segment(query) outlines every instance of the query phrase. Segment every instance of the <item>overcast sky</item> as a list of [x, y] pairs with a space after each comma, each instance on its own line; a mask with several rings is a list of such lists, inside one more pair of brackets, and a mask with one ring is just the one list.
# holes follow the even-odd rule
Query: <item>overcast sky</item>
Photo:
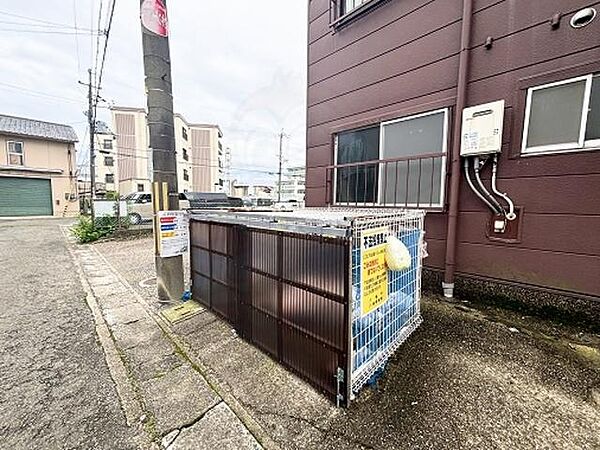
[[[247, 182], [263, 182], [273, 178], [264, 171], [277, 171], [278, 132], [283, 128], [290, 137], [283, 142], [288, 165], [304, 164], [305, 153], [306, 49], [306, 0], [262, 0], [255, 2], [240, 0], [168, 0], [175, 111], [193, 123], [218, 123], [225, 134], [225, 144], [232, 149], [232, 177]], [[87, 80], [87, 68], [94, 65], [95, 37], [90, 38], [89, 29], [97, 27], [98, 11], [102, 2], [102, 29], [110, 0], [28, 0], [19, 2], [2, 2], [0, 6], [0, 57], [3, 63], [0, 73], [0, 113], [69, 124], [75, 128], [80, 140], [78, 148], [82, 156], [87, 152], [86, 121], [82, 111], [87, 108], [86, 88], [78, 84], [78, 80]], [[115, 15], [109, 43], [101, 95], [115, 105], [145, 107], [138, 0], [116, 0]], [[98, 118], [110, 124], [110, 113], [104, 108]], [[86, 29], [75, 33], [75, 26]]]

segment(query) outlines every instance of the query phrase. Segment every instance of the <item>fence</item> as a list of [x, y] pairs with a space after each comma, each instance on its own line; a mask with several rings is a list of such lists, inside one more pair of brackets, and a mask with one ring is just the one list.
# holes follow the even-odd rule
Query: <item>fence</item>
[[446, 153], [432, 153], [415, 156], [331, 165], [326, 168], [326, 198], [328, 203], [334, 205], [361, 207], [373, 207], [380, 206], [394, 208], [426, 208], [439, 209], [443, 208], [444, 190], [446, 167]]
[[[421, 211], [383, 212], [358, 215], [357, 211], [305, 210], [292, 213], [253, 214], [208, 212], [192, 215], [190, 223], [192, 289], [194, 298], [230, 322], [242, 337], [261, 348], [279, 362], [300, 375], [339, 404], [348, 404], [349, 400], [384, 364], [394, 350], [420, 323], [419, 295], [420, 289], [420, 251], [423, 215]], [[407, 242], [413, 264], [410, 270], [390, 276], [385, 287], [391, 296], [385, 305], [368, 314], [361, 314], [361, 260], [360, 241], [367, 230], [383, 230], [388, 234], [394, 234]]]

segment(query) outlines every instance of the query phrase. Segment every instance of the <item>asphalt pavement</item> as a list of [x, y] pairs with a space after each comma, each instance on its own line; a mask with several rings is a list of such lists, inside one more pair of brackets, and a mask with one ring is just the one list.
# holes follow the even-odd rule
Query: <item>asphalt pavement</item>
[[84, 291], [59, 226], [70, 221], [52, 219], [32, 220], [0, 221], [0, 448], [15, 450], [22, 449], [123, 449], [136, 448], [131, 431], [128, 427], [96, 333], [92, 314], [86, 303]]

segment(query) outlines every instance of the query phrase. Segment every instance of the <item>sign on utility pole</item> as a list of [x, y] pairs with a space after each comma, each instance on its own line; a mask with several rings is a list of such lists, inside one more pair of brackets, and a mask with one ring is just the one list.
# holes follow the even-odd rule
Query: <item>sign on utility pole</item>
[[[143, 55], [147, 96], [147, 121], [149, 133], [149, 145], [152, 150], [153, 174], [153, 201], [155, 216], [154, 224], [155, 242], [158, 242], [158, 237], [161, 232], [160, 224], [157, 220], [158, 211], [179, 210], [175, 144], [171, 69], [168, 36], [168, 18], [165, 0], [140, 0]], [[180, 300], [184, 290], [182, 256], [161, 257], [159, 247], [155, 244], [155, 258], [159, 299], [165, 301], [175, 301]]]

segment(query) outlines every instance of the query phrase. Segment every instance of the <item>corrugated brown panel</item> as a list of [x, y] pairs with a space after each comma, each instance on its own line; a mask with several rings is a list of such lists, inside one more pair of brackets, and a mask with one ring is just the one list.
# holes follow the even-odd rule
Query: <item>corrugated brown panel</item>
[[283, 239], [283, 279], [307, 286], [313, 289], [330, 293], [335, 295], [342, 296], [345, 282], [341, 269], [344, 259], [344, 247], [339, 244], [339, 240], [329, 239], [309, 239], [287, 235]]
[[210, 308], [210, 283], [209, 279], [195, 272], [194, 272], [192, 276], [192, 293], [194, 300], [198, 301], [204, 305]]
[[257, 309], [266, 313], [276, 318], [278, 314], [277, 307], [278, 281], [274, 279], [255, 273], [250, 273], [251, 278], [252, 306]]
[[211, 286], [211, 304], [212, 308], [226, 318], [230, 318], [228, 314], [229, 310], [228, 296], [229, 292], [228, 288], [224, 285], [214, 281], [212, 281]]
[[224, 256], [218, 254], [212, 253], [212, 279], [218, 281], [223, 284], [228, 285], [228, 280], [229, 276], [228, 269], [228, 258]]
[[251, 267], [266, 273], [273, 275], [277, 275], [277, 234], [268, 232], [261, 232], [253, 230], [249, 231], [250, 237], [250, 243], [252, 250], [250, 261]]
[[282, 361], [289, 366], [325, 391], [331, 394], [336, 394], [336, 383], [335, 376], [339, 363], [338, 354], [319, 343], [307, 337], [301, 332], [285, 325], [281, 330], [282, 336]]
[[322, 341], [343, 351], [345, 346], [344, 304], [338, 302], [301, 289], [283, 284], [283, 300], [281, 316], [284, 322], [312, 336], [317, 340]]
[[193, 270], [196, 272], [206, 276], [210, 276], [210, 254], [208, 251], [201, 249], [197, 247], [192, 247], [191, 251], [193, 260]]
[[228, 254], [229, 245], [228, 244], [228, 240], [230, 227], [213, 224], [211, 224], [211, 250], [219, 252], [219, 253]]
[[194, 221], [190, 221], [190, 233], [191, 245], [196, 245], [205, 248], [209, 248], [209, 224], [204, 222]]
[[252, 320], [253, 324], [251, 341], [270, 354], [274, 356], [277, 356], [278, 336], [278, 321], [269, 315], [255, 309], [252, 312]]
[[[213, 310], [231, 322], [242, 337], [253, 343], [330, 395], [337, 394], [335, 375], [338, 367], [345, 368], [348, 354], [347, 343], [349, 304], [348, 269], [349, 243], [343, 240], [296, 234], [251, 229], [241, 226], [225, 226], [210, 224], [210, 251], [192, 247], [193, 293]], [[207, 227], [198, 227], [193, 220], [191, 241], [206, 243]], [[204, 302], [203, 298], [210, 294], [210, 302]], [[229, 253], [229, 257], [215, 252]]]

